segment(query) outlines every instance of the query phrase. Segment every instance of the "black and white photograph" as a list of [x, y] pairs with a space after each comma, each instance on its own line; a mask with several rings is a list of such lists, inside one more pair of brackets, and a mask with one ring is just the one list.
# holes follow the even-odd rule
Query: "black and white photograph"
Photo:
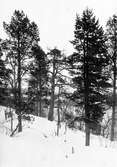
[[117, 167], [117, 1], [115, 0], [1, 0], [0, 11], [0, 167]]

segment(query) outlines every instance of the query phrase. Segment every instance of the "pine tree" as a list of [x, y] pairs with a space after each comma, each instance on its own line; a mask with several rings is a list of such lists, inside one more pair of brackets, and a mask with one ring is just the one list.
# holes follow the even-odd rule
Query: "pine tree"
[[3, 25], [6, 32], [8, 36], [8, 38], [5, 42], [4, 40], [4, 49], [6, 50], [7, 54], [6, 56], [12, 71], [11, 78], [14, 78], [14, 85], [16, 86], [15, 88], [16, 92], [15, 90], [16, 106], [16, 112], [18, 115], [18, 122], [19, 122], [18, 126], [18, 130], [19, 132], [22, 131], [22, 121], [21, 119], [22, 115], [21, 106], [22, 92], [21, 94], [22, 86], [22, 82], [24, 75], [25, 74], [26, 74], [29, 68], [29, 58], [31, 58], [31, 50], [33, 43], [39, 41], [39, 37], [37, 25], [33, 22], [30, 22], [30, 21], [23, 11], [16, 11], [16, 9], [13, 15], [9, 24], [4, 23]]
[[57, 84], [59, 88], [59, 85], [64, 81], [63, 77], [64, 78], [62, 74], [62, 71], [64, 71], [64, 57], [65, 57], [64, 55], [59, 49], [55, 48], [51, 50], [50, 51], [48, 54], [49, 63], [50, 69], [50, 80], [51, 90], [50, 95], [51, 93], [50, 97], [51, 95], [50, 99], [51, 97], [50, 102], [50, 107], [48, 115], [48, 120], [53, 121], [54, 119], [54, 111], [55, 95], [55, 89], [57, 86]]
[[108, 60], [106, 54], [105, 38], [103, 29], [100, 26], [98, 21], [95, 17], [92, 11], [88, 9], [86, 9], [83, 13], [81, 17], [77, 15], [76, 17], [76, 21], [74, 35], [75, 40], [71, 42], [76, 50], [70, 57], [69, 55], [68, 61], [70, 65], [70, 72], [73, 78], [73, 81], [77, 88], [77, 90], [72, 94], [73, 99], [77, 99], [77, 103], [82, 106], [84, 107], [85, 114], [84, 117], [85, 124], [86, 130], [86, 141], [85, 145], [88, 146], [90, 143], [90, 126], [92, 122], [94, 125], [99, 123], [104, 113], [104, 109], [106, 89], [109, 86], [107, 82], [108, 81], [108, 77], [106, 76], [105, 69], [106, 65], [107, 67]]
[[6, 70], [5, 63], [2, 58], [3, 55], [2, 50], [2, 41], [0, 38], [0, 103], [1, 105], [6, 103], [4, 101], [6, 100], [7, 92], [5, 91], [7, 87], [7, 81], [9, 74], [9, 72], [7, 68]]
[[44, 98], [46, 101], [47, 95], [47, 86], [48, 76], [47, 72], [48, 74], [47, 58], [45, 53], [40, 46], [36, 45], [35, 44], [32, 48], [32, 53], [34, 57], [34, 61], [32, 65], [32, 70], [30, 72], [31, 77], [30, 75], [29, 86], [29, 90], [30, 88], [29, 95], [31, 92], [31, 96], [33, 96], [32, 100], [33, 104], [34, 107], [35, 103], [37, 104], [37, 109], [36, 107], [37, 113], [38, 116], [42, 116], [42, 100], [44, 103]]
[[112, 105], [112, 118], [111, 133], [111, 141], [112, 141], [116, 138], [115, 133], [115, 122], [116, 102], [117, 99], [116, 94], [116, 85], [117, 69], [117, 17], [116, 15], [112, 15], [114, 16], [108, 20], [107, 25], [107, 31], [106, 33], [108, 41], [107, 40], [108, 51], [108, 55], [110, 59], [110, 71], [111, 77], [113, 84], [112, 82], [113, 91], [112, 95], [113, 94], [112, 98], [113, 96]]

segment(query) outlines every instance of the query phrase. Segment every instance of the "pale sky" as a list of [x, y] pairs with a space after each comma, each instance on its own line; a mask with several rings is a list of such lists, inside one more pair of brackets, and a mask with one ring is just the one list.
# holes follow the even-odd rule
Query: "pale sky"
[[5, 38], [2, 26], [3, 21], [7, 22], [7, 24], [10, 20], [12, 15], [15, 9], [18, 10], [23, 10], [30, 20], [33, 21], [38, 25], [40, 33], [40, 44], [46, 51], [46, 48], [54, 48], [55, 46], [59, 49], [64, 50], [67, 52], [65, 53], [70, 53], [72, 49], [72, 45], [68, 42], [72, 40], [73, 40], [73, 34], [75, 22], [76, 13], [81, 14], [83, 10], [87, 7], [94, 10], [93, 11], [94, 13], [99, 20], [101, 25], [105, 26], [106, 22], [113, 14], [117, 14], [117, 0], [1, 0], [0, 7], [0, 38]]

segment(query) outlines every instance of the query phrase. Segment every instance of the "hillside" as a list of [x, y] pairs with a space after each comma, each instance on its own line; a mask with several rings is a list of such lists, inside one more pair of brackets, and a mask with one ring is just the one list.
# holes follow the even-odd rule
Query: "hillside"
[[117, 147], [116, 143], [112, 143], [105, 139], [100, 136], [96, 136], [92, 135], [91, 138], [91, 147], [85, 147], [84, 144], [85, 134], [80, 131], [73, 131], [68, 128], [65, 134], [65, 128], [63, 124], [61, 128], [59, 137], [56, 136], [56, 122], [51, 122], [43, 118], [35, 117], [33, 122], [25, 121], [24, 124], [23, 132], [18, 134], [11, 138], [1, 133], [0, 134], [0, 167], [40, 167], [38, 166], [45, 167], [70, 167], [74, 166], [83, 167], [111, 167], [116, 166], [117, 162], [117, 157], [116, 159], [117, 151]]

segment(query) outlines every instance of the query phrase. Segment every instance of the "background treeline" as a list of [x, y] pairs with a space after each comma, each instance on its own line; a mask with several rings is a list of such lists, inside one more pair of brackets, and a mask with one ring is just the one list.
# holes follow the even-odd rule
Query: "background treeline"
[[47, 118], [52, 121], [57, 120], [57, 125], [58, 127], [57, 134], [59, 133], [60, 123], [63, 121], [72, 128], [76, 125], [74, 123], [78, 121], [78, 128], [82, 130], [85, 125], [86, 139], [86, 145], [90, 145], [90, 132], [100, 134], [101, 124], [104, 115], [109, 108], [112, 107], [111, 132], [111, 140], [114, 140], [114, 135], [116, 100], [116, 83], [117, 69], [116, 65], [117, 51], [117, 16], [114, 15], [108, 19], [105, 32], [102, 26], [100, 26], [99, 21], [90, 9], [85, 9], [81, 16], [77, 14], [76, 16], [74, 32], [74, 40], [70, 42], [74, 48], [73, 54], [67, 55], [56, 47], [54, 47], [46, 53], [39, 44], [40, 40], [40, 36], [38, 27], [36, 23], [30, 21], [26, 14], [22, 11], [15, 10], [9, 23], [3, 22], [4, 31], [8, 34], [6, 39], [0, 39], [0, 104], [5, 106], [14, 108], [15, 111], [18, 116], [18, 131], [22, 132], [22, 118], [24, 114], [31, 114]]

